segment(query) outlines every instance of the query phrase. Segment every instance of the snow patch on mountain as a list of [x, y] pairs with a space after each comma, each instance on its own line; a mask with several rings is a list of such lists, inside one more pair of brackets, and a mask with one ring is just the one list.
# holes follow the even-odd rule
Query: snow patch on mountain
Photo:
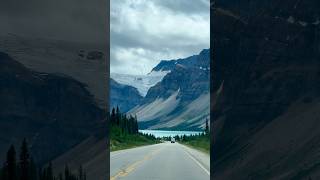
[[116, 81], [121, 84], [132, 86], [138, 89], [139, 93], [144, 97], [145, 97], [148, 91], [151, 87], [155, 85], [162, 80], [164, 76], [170, 72], [171, 71], [152, 71], [146, 75], [134, 75], [126, 74], [112, 73], [111, 72], [110, 77]]

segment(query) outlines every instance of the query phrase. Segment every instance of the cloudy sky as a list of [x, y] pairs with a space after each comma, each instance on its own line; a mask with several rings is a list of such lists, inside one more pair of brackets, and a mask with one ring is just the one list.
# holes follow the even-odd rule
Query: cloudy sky
[[111, 0], [110, 24], [111, 66], [111, 73], [138, 74], [147, 74], [161, 60], [173, 59], [187, 57], [191, 55], [198, 54], [202, 49], [210, 47], [210, 17], [209, 4], [210, 0], [194, 0], [190, 1], [182, 0]]
[[27, 37], [38, 38], [54, 39], [79, 42], [102, 43], [104, 44], [108, 43], [108, 26], [109, 24], [107, 19], [108, 7], [107, 1], [101, 0], [1, 0], [0, 11], [0, 23], [1, 21], [0, 35], [5, 35], [8, 33], [12, 33]]

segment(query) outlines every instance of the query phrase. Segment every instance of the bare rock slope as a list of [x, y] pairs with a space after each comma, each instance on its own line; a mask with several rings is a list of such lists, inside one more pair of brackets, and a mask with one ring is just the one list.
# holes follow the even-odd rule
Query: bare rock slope
[[319, 179], [320, 175], [319, 157], [320, 141], [319, 107], [320, 103], [320, 60], [320, 40], [319, 1], [312, 0], [290, 1], [231, 1], [216, 1], [212, 9], [212, 27], [211, 32], [213, 36], [212, 43], [214, 48], [211, 79], [212, 101], [212, 125], [214, 136], [211, 149], [214, 160], [212, 165], [213, 179]]

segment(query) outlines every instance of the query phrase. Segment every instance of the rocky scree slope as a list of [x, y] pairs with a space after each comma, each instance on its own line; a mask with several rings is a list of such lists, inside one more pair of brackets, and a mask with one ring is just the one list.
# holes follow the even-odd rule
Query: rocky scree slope
[[19, 147], [23, 138], [27, 138], [33, 157], [37, 163], [42, 164], [58, 156], [88, 137], [101, 133], [105, 122], [103, 121], [104, 113], [98, 106], [93, 97], [86, 89], [85, 85], [69, 77], [65, 76], [35, 72], [28, 69], [4, 53], [0, 53], [0, 130], [0, 161], [4, 162], [5, 154], [10, 145], [14, 144]]
[[165, 75], [161, 82], [158, 83], [149, 89], [147, 94], [140, 104], [129, 112], [137, 115], [141, 128], [159, 129], [192, 130], [198, 130], [202, 129], [206, 118], [209, 118], [209, 81], [210, 67], [209, 49], [205, 49], [197, 55], [182, 59], [167, 61], [161, 61], [152, 71], [171, 71]]
[[212, 174], [214, 179], [320, 179], [320, 160], [318, 152], [320, 148], [320, 98], [320, 60], [320, 8], [320, 2], [315, 0], [287, 1], [239, 1], [231, 0], [229, 1], [215, 1], [211, 11], [212, 27], [211, 32], [213, 36], [211, 43], [214, 47], [212, 69], [211, 100], [212, 120], [211, 125], [214, 135], [212, 139], [211, 148], [213, 157]]

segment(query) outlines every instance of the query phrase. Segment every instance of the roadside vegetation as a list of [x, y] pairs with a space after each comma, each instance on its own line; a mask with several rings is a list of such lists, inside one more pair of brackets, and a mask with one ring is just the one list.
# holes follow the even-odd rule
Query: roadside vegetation
[[138, 129], [139, 129], [138, 125], [137, 118], [132, 116], [128, 116], [124, 113], [121, 113], [118, 107], [117, 108], [113, 108], [110, 115], [110, 126], [111, 124], [110, 133], [110, 151], [114, 151], [119, 150], [131, 148], [140, 146], [153, 144], [160, 143], [160, 140], [155, 138], [153, 135], [151, 135], [139, 133]]
[[209, 129], [208, 122], [206, 119], [206, 125], [205, 130], [204, 132], [197, 135], [192, 135], [188, 136], [182, 135], [184, 136], [175, 136], [175, 140], [182, 144], [199, 150], [208, 154], [210, 154], [210, 134]]
[[21, 146], [19, 157], [17, 160], [17, 157], [15, 148], [12, 144], [7, 153], [6, 160], [2, 168], [0, 168], [0, 179], [3, 180], [86, 180], [86, 173], [83, 169], [81, 165], [79, 166], [79, 170], [75, 173], [70, 170], [66, 164], [64, 173], [61, 173], [56, 176], [53, 173], [52, 164], [47, 165], [41, 168], [36, 164], [34, 162], [32, 157], [29, 152], [27, 143], [26, 139], [24, 139]]
[[178, 139], [179, 143], [183, 144], [190, 147], [197, 149], [206, 153], [210, 154], [210, 135], [206, 133], [203, 133], [199, 135], [183, 136], [182, 138]]

